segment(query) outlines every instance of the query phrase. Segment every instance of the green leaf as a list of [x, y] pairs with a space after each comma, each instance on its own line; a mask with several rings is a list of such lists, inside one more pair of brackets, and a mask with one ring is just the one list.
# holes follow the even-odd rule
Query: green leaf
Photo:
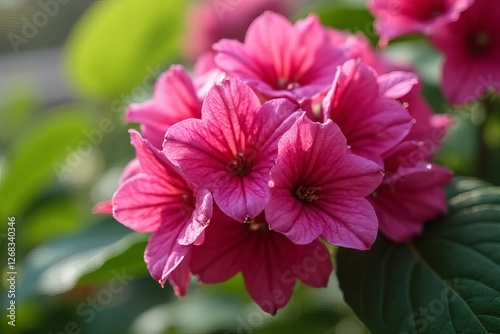
[[311, 12], [317, 14], [323, 24], [337, 29], [346, 30], [352, 32], [362, 32], [375, 44], [378, 39], [373, 30], [373, 16], [364, 7], [352, 6], [352, 4], [344, 4], [336, 5], [332, 4], [327, 6], [326, 5], [309, 8], [298, 15], [298, 17], [302, 18], [306, 16]]
[[[136, 266], [134, 262], [138, 258], [130, 258], [128, 262], [114, 260], [114, 266], [103, 266], [108, 262], [125, 253], [137, 244], [143, 244], [148, 235], [133, 232], [116, 222], [107, 221], [101, 224], [90, 227], [75, 235], [57, 239], [47, 244], [41, 245], [30, 252], [22, 264], [21, 278], [18, 298], [23, 299], [39, 294], [52, 295], [63, 293], [73, 288], [84, 275], [91, 273], [101, 268], [108, 279], [113, 277], [113, 273], [120, 273], [125, 272], [127, 276], [133, 273], [128, 271], [129, 265]], [[95, 282], [87, 279], [87, 284]], [[141, 265], [145, 266], [141, 256]]]
[[2, 101], [0, 105], [0, 140], [3, 147], [3, 142], [9, 142], [12, 137], [18, 132], [29, 119], [39, 107], [37, 97], [34, 91], [29, 88], [25, 87], [12, 86], [7, 92], [5, 101]]
[[473, 334], [488, 333], [500, 333], [500, 187], [495, 187], [475, 179], [457, 178], [447, 190], [449, 197], [449, 214], [428, 224], [422, 236], [406, 244], [393, 243], [380, 235], [371, 250], [365, 252], [346, 249], [340, 249], [337, 257], [339, 282], [346, 301], [373, 333], [469, 333]]
[[6, 156], [5, 170], [1, 172], [0, 189], [0, 197], [2, 201], [1, 210], [2, 215], [16, 215], [26, 207], [56, 175], [55, 163], [62, 160], [85, 139], [83, 130], [91, 128], [91, 119], [86, 111], [73, 106], [68, 106], [46, 112], [49, 116], [45, 115], [31, 127], [23, 130], [22, 134], [13, 141]]
[[81, 228], [83, 216], [81, 208], [76, 200], [76, 196], [71, 194], [67, 191], [60, 191], [57, 193], [51, 193], [43, 198], [39, 199], [35, 205], [30, 206], [29, 212], [23, 217], [21, 226], [18, 226], [19, 230], [19, 243], [18, 248], [31, 249], [36, 246], [49, 239], [70, 234]]
[[130, 92], [135, 87], [139, 87], [142, 93], [153, 85], [154, 80], [167, 65], [178, 59], [184, 22], [184, 12], [188, 1], [175, 0], [163, 1], [148, 0], [144, 1], [128, 0], [119, 1], [98, 1], [87, 12], [78, 23], [70, 36], [67, 46], [67, 68], [76, 88], [86, 95], [112, 100]]

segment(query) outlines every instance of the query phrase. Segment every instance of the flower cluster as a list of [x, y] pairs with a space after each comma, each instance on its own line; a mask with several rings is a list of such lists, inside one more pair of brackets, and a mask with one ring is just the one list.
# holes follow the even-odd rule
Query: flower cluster
[[409, 33], [421, 33], [428, 37], [431, 42], [446, 58], [442, 75], [442, 87], [444, 95], [452, 104], [459, 105], [471, 102], [480, 98], [489, 90], [500, 91], [500, 27], [498, 23], [500, 16], [500, 2], [488, 0], [416, 0], [412, 1], [404, 0], [370, 0], [369, 6], [376, 18], [375, 27], [376, 32], [381, 36], [380, 44], [385, 45], [393, 38]]
[[390, 239], [400, 242], [407, 241], [421, 233], [424, 223], [447, 211], [442, 187], [451, 179], [451, 172], [429, 162], [442, 141], [450, 122], [448, 117], [434, 116], [422, 96], [418, 77], [412, 70], [398, 65], [376, 53], [363, 35], [352, 35], [322, 26], [314, 14], [293, 24], [279, 14], [267, 12], [252, 22], [243, 42], [225, 39], [214, 44], [211, 59], [204, 58], [192, 77], [181, 66], [173, 66], [158, 79], [152, 100], [129, 106], [126, 120], [141, 124], [141, 133], [130, 130], [131, 140], [137, 156], [126, 168], [110, 204], [99, 205], [100, 211], [110, 211], [121, 224], [140, 232], [152, 232], [145, 254], [145, 260], [152, 276], [163, 285], [168, 279], [178, 296], [186, 294], [191, 275], [206, 283], [219, 283], [241, 272], [250, 296], [266, 312], [274, 314], [289, 301], [297, 280], [314, 287], [325, 287], [333, 267], [325, 243], [362, 250], [370, 249], [380, 229]]

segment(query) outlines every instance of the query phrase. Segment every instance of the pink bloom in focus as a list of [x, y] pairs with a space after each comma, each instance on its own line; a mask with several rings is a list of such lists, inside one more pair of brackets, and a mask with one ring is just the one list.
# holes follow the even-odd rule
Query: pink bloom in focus
[[348, 153], [346, 140], [338, 126], [330, 120], [323, 124], [311, 121], [303, 115], [283, 136], [279, 143], [279, 152], [276, 164], [271, 171], [271, 200], [264, 212], [271, 228], [286, 235], [295, 244], [308, 244], [320, 236], [330, 243], [339, 246], [360, 249], [369, 249], [376, 237], [378, 225], [376, 215], [372, 207], [364, 197], [370, 194], [380, 183], [383, 177], [382, 168], [370, 160]]
[[327, 31], [320, 23], [316, 16], [311, 15], [293, 25], [283, 16], [273, 13], [265, 13], [255, 20], [247, 31], [244, 43], [225, 39], [214, 45], [216, 53], [215, 61], [219, 68], [224, 71], [230, 76], [241, 79], [266, 98], [284, 97], [299, 101], [310, 98], [328, 87], [331, 83], [336, 71], [336, 67], [345, 60], [344, 54], [339, 47], [332, 45]]
[[472, 6], [461, 14], [459, 20], [451, 23], [433, 32], [430, 38], [432, 42], [445, 56], [445, 60], [442, 77], [442, 89], [446, 98], [452, 103], [457, 105], [471, 102], [480, 98], [490, 89], [500, 91], [500, 1], [476, 0]]
[[456, 21], [462, 12], [468, 8], [475, 0], [375, 0], [371, 0], [367, 5], [376, 18], [374, 25], [376, 33], [381, 37], [380, 45], [384, 46], [387, 45], [388, 41], [400, 36], [411, 33], [418, 33], [429, 34], [439, 30], [444, 24], [451, 22]]
[[450, 182], [453, 174], [450, 170], [440, 166], [422, 161], [416, 161], [412, 159], [412, 155], [418, 158], [422, 156], [421, 148], [418, 142], [408, 141], [401, 144], [385, 159], [386, 169], [386, 176], [382, 183], [372, 195], [368, 198], [376, 210], [379, 221], [380, 230], [390, 239], [397, 242], [405, 242], [410, 240], [414, 237], [420, 235], [423, 229], [424, 223], [445, 213], [447, 209], [446, 198], [443, 187]]
[[239, 221], [243, 221], [248, 218], [255, 218], [264, 208], [269, 200], [269, 172], [277, 155], [277, 144], [280, 137], [293, 123], [298, 116], [296, 105], [285, 99], [276, 99], [262, 105], [253, 91], [242, 82], [236, 79], [231, 79], [214, 86], [205, 99], [202, 111], [202, 119], [189, 119], [172, 126], [167, 132], [164, 145], [164, 153], [182, 172], [185, 177], [199, 187], [211, 191], [215, 201], [226, 214]]
[[140, 123], [143, 136], [151, 142], [156, 148], [161, 149], [165, 133], [170, 126], [182, 120], [189, 118], [199, 118], [201, 115], [201, 102], [197, 95], [195, 87], [188, 73], [180, 65], [174, 65], [167, 71], [160, 76], [156, 84], [154, 91], [153, 99], [145, 102], [131, 105], [127, 108], [126, 120], [130, 122]]
[[402, 140], [408, 133], [412, 125], [412, 119], [401, 103], [395, 100], [409, 92], [418, 81], [415, 75], [405, 72], [393, 72], [379, 76], [370, 68], [355, 60], [348, 60], [339, 69], [330, 91], [323, 101], [323, 112], [324, 120], [331, 119], [340, 127], [354, 153], [382, 164], [382, 154], [389, 150]]
[[204, 283], [219, 283], [227, 280], [241, 271], [248, 292], [253, 300], [266, 312], [274, 315], [278, 310], [287, 304], [292, 294], [296, 281], [299, 280], [312, 287], [326, 287], [332, 268], [329, 252], [319, 240], [313, 240], [309, 245], [296, 245], [283, 235], [270, 230], [263, 214], [242, 224], [223, 214], [220, 210], [214, 209], [214, 216], [210, 225], [206, 230], [206, 238], [203, 244], [193, 247], [193, 253], [190, 264], [193, 274], [198, 276], [200, 281]]
[[259, 15], [266, 11], [273, 11], [287, 16], [293, 12], [294, 8], [294, 3], [290, 0], [261, 0], [239, 1], [220, 1], [207, 0], [200, 1], [192, 5], [188, 13], [187, 20], [187, 29], [185, 39], [188, 43], [184, 43], [185, 47], [185, 52], [189, 59], [194, 59], [204, 53], [211, 50], [213, 44], [223, 38], [234, 39], [242, 41], [249, 26]]
[[[151, 275], [163, 285], [173, 272], [180, 264], [188, 253], [191, 244], [202, 242], [203, 238], [203, 231], [208, 224], [212, 214], [212, 197], [207, 191], [197, 190], [187, 184], [162, 153], [154, 148], [148, 141], [143, 139], [136, 131], [130, 129], [131, 141], [136, 150], [137, 161], [140, 165], [140, 172], [126, 179], [120, 186], [112, 198], [113, 215], [117, 221], [138, 232], [153, 232], [146, 249], [145, 260]], [[179, 276], [185, 268], [181, 267], [174, 277], [174, 287], [178, 293], [185, 292], [187, 281], [180, 282]]]

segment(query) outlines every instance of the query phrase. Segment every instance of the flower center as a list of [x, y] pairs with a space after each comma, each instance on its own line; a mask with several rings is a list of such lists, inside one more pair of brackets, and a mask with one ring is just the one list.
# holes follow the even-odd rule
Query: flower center
[[234, 156], [234, 160], [228, 164], [228, 172], [234, 175], [242, 177], [247, 175], [250, 173], [251, 169], [252, 163], [251, 159], [248, 159], [243, 153], [239, 152]]
[[301, 185], [296, 189], [295, 194], [298, 199], [302, 201], [311, 202], [318, 200], [319, 198], [315, 193], [315, 192], [320, 190], [320, 188], [318, 187], [309, 187]]
[[292, 90], [300, 87], [300, 84], [297, 82], [291, 82], [291, 83], [284, 77], [280, 77], [278, 80], [278, 87], [276, 88], [281, 89]]
[[443, 14], [442, 10], [433, 10], [435, 11], [431, 12], [430, 17], [432, 19], [434, 19], [438, 17], [442, 14]]
[[268, 232], [270, 230], [269, 226], [265, 220], [266, 219], [260, 219], [260, 214], [259, 216], [253, 219], [249, 219], [244, 222], [248, 224], [248, 228], [252, 231]]
[[474, 53], [483, 53], [490, 46], [491, 38], [487, 31], [481, 30], [474, 34], [470, 37], [469, 44], [470, 50]]

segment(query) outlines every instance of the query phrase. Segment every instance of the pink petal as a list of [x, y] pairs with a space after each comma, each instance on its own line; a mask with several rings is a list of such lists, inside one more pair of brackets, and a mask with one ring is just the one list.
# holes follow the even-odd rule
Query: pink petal
[[168, 220], [178, 220], [185, 221], [191, 214], [193, 210], [189, 201], [192, 196], [191, 190], [166, 159], [162, 152], [157, 151], [148, 141], [142, 139], [136, 131], [130, 130], [131, 140], [136, 149], [136, 155], [141, 167], [142, 172], [126, 180], [119, 188], [112, 198], [114, 218], [126, 226], [139, 232], [149, 232], [154, 231]]
[[346, 58], [342, 49], [330, 43], [330, 39], [326, 30], [315, 16], [311, 15], [293, 25], [284, 16], [269, 12], [263, 14], [252, 23], [246, 35], [244, 44], [234, 41], [223, 40], [214, 46], [216, 64], [229, 75], [243, 80], [260, 94], [267, 98], [274, 98], [283, 97], [299, 101], [310, 98], [327, 87], [333, 78], [336, 67]]
[[183, 259], [179, 264], [171, 273], [168, 279], [174, 290], [175, 295], [180, 298], [184, 296], [187, 293], [190, 281], [191, 275], [189, 264], [191, 256], [191, 252], [188, 252]]
[[308, 285], [317, 288], [326, 287], [328, 283], [329, 277], [332, 271], [333, 267], [330, 254], [328, 250], [321, 241], [316, 240], [307, 245], [298, 245], [294, 246], [295, 251], [294, 260], [298, 267], [302, 269], [302, 273], [299, 271], [296, 272], [297, 278]]
[[138, 159], [134, 158], [126, 165], [121, 175], [118, 183], [121, 184], [130, 178], [143, 171], [142, 170], [140, 163]]
[[193, 257], [191, 261], [192, 272], [198, 276], [201, 282], [206, 283], [219, 283], [229, 279], [241, 270], [243, 266], [243, 262], [247, 260], [241, 254], [245, 252], [244, 246], [247, 235], [244, 231], [247, 227], [230, 218], [223, 213], [216, 206], [212, 222], [205, 232], [205, 240], [203, 244], [193, 248]]
[[[212, 194], [204, 189], [198, 191], [195, 197], [196, 201], [195, 209], [192, 213], [192, 220], [186, 227], [178, 241], [180, 245], [201, 244], [204, 238], [203, 233], [204, 229], [208, 226], [213, 213], [213, 201]], [[181, 212], [190, 213], [188, 206], [184, 209], [180, 209]]]
[[321, 202], [321, 209], [315, 210], [318, 219], [323, 219], [325, 227], [321, 237], [330, 243], [336, 246], [365, 250], [370, 248], [376, 238], [378, 229], [378, 220], [372, 205], [366, 199], [360, 198], [347, 198], [343, 199], [339, 198], [334, 202]]
[[163, 285], [173, 271], [178, 267], [185, 257], [191, 247], [178, 244], [177, 240], [184, 225], [180, 221], [176, 224], [170, 224], [166, 223], [161, 225], [152, 235], [148, 242], [144, 257], [149, 271], [152, 277]]
[[382, 96], [393, 99], [398, 99], [409, 93], [412, 88], [419, 82], [416, 74], [409, 72], [394, 71], [386, 74], [380, 75], [377, 79], [379, 86], [379, 91]]
[[422, 163], [412, 168], [400, 170], [381, 186], [369, 199], [374, 206], [379, 217], [380, 228], [384, 234], [394, 241], [401, 242], [407, 241], [421, 233], [425, 222], [438, 216], [446, 212], [446, 199], [443, 188], [451, 179], [453, 175], [448, 169], [434, 165]]
[[174, 65], [167, 71], [161, 75], [157, 82], [155, 87], [153, 100], [138, 104], [133, 104], [128, 108], [126, 116], [127, 121], [134, 122], [142, 124], [142, 128], [144, 135], [155, 147], [160, 148], [163, 141], [164, 134], [170, 126], [184, 119], [191, 118], [200, 118], [201, 105], [191, 79], [186, 71], [180, 65]]
[[112, 214], [112, 204], [111, 200], [106, 200], [108, 201], [103, 201], [96, 204], [92, 209], [92, 213], [99, 214]]
[[354, 153], [382, 164], [382, 154], [393, 147], [407, 135], [412, 125], [412, 118], [401, 104], [395, 100], [379, 95], [380, 88], [374, 71], [356, 60], [349, 60], [340, 67], [331, 89], [323, 102], [323, 110], [325, 119], [331, 119], [340, 127]]
[[[162, 152], [157, 150], [150, 142], [142, 138], [138, 132], [130, 128], [129, 132], [131, 137], [131, 143], [135, 148], [136, 158], [139, 162], [141, 170], [143, 173], [161, 178], [165, 178], [165, 170], [169, 170], [174, 171], [174, 168]], [[176, 176], [180, 181], [181, 185], [183, 182], [180, 176]], [[173, 171], [172, 175], [176, 175]]]
[[278, 309], [283, 308], [288, 302], [293, 292], [297, 275], [291, 272], [291, 268], [294, 263], [293, 255], [295, 255], [295, 245], [281, 235], [275, 234], [274, 238], [267, 240], [259, 239], [253, 241], [254, 256], [256, 260], [250, 261], [242, 268], [242, 273], [245, 280], [245, 285], [248, 292], [252, 299], [266, 312], [270, 314], [275, 315]]
[[500, 68], [497, 61], [500, 50], [496, 58], [479, 60], [467, 59], [456, 59], [448, 54], [443, 68], [442, 87], [445, 97], [452, 103], [456, 105], [460, 105], [474, 101], [479, 99], [485, 95], [489, 88], [493, 88], [500, 92]]
[[266, 312], [273, 314], [286, 305], [292, 293], [297, 279], [301, 280], [305, 283], [315, 287], [325, 287], [332, 269], [329, 252], [323, 244], [316, 240], [312, 244], [302, 246], [294, 244], [284, 236], [268, 229], [262, 215], [255, 219], [263, 226], [252, 227], [253, 222], [242, 224], [224, 215], [220, 210], [216, 210], [212, 223], [206, 231], [206, 240], [202, 245], [193, 248], [193, 254], [191, 265], [193, 273], [199, 276], [200, 281], [208, 283], [215, 283], [227, 280], [238, 272], [242, 272], [248, 292], [254, 301]]
[[185, 221], [184, 217], [190, 215], [193, 209], [187, 206], [181, 207], [183, 195], [188, 192], [186, 189], [178, 189], [165, 182], [144, 174], [139, 174], [125, 182], [117, 191], [114, 195], [112, 200], [113, 204], [113, 214], [116, 220], [128, 227], [139, 232], [151, 232], [156, 230], [167, 221], [172, 220]]

